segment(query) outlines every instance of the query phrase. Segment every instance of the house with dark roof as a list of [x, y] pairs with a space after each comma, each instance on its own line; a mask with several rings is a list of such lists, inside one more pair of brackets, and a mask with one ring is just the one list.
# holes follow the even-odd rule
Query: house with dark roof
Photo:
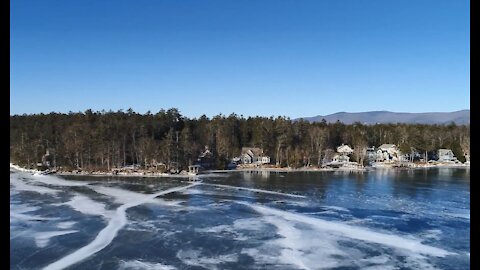
[[271, 160], [269, 156], [265, 155], [262, 148], [250, 147], [242, 147], [240, 158], [241, 163], [244, 164], [269, 164]]
[[215, 163], [215, 159], [214, 154], [210, 151], [208, 146], [205, 146], [204, 151], [201, 152], [198, 157], [194, 165], [198, 165], [203, 169], [210, 169], [214, 167]]

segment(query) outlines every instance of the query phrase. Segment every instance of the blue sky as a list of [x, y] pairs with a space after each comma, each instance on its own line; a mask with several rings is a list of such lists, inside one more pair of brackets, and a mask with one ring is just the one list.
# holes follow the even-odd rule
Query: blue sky
[[100, 1], [96, 0], [68, 1], [54, 0], [11, 0], [10, 114], [61, 112], [110, 109], [114, 110], [131, 108], [140, 113], [175, 107], [188, 117], [235, 113], [246, 116], [286, 115], [292, 118], [345, 111], [350, 112], [381, 110], [404, 112], [452, 111], [470, 108], [470, 1], [460, 0], [311, 0], [180, 0]]

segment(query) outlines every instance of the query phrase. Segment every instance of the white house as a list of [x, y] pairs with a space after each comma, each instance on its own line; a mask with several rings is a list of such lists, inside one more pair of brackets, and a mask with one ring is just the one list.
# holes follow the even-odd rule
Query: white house
[[268, 156], [262, 156], [261, 159], [261, 163], [264, 164], [268, 164], [272, 161], [270, 161], [270, 157]]
[[339, 163], [346, 163], [350, 162], [350, 157], [346, 155], [335, 154], [333, 157], [333, 158], [332, 162]]
[[449, 149], [438, 149], [437, 153], [439, 162], [443, 162], [456, 161], [457, 159], [454, 155], [453, 151]]
[[349, 155], [353, 153], [353, 149], [351, 148], [347, 145], [342, 144], [342, 145], [337, 147], [337, 153], [339, 153], [341, 155]]
[[242, 151], [240, 158], [243, 164], [269, 164], [270, 162], [270, 157], [265, 155], [264, 156], [263, 149], [259, 148], [244, 147], [243, 146]]
[[336, 152], [333, 156], [330, 162], [326, 162], [325, 165], [328, 166], [345, 166], [349, 164], [350, 163], [350, 159], [349, 155], [353, 153], [353, 149], [350, 146], [342, 144], [342, 145], [337, 147], [337, 151]]
[[400, 151], [396, 145], [392, 144], [383, 144], [377, 148], [377, 156], [376, 160], [377, 162], [388, 161], [399, 161], [401, 156], [401, 155]]

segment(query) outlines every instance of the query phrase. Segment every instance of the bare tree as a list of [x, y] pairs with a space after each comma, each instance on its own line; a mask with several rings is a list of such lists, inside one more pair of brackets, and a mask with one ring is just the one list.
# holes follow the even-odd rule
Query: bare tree
[[318, 157], [317, 162], [317, 166], [321, 167], [322, 159], [322, 151], [326, 141], [327, 137], [327, 130], [321, 127], [317, 126], [315, 126], [309, 130], [309, 134], [311, 142], [312, 152], [316, 150]]

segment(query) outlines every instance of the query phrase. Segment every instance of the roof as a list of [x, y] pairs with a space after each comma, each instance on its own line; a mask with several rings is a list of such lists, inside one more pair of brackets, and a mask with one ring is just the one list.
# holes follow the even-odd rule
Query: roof
[[397, 146], [394, 144], [383, 144], [377, 148], [384, 149], [393, 148]]
[[210, 153], [210, 150], [207, 149], [199, 155], [200, 158], [207, 157], [207, 156], [211, 156], [213, 155], [211, 151]]
[[254, 147], [242, 147], [242, 155], [247, 154], [257, 156], [262, 156], [263, 154], [263, 149]]
[[351, 148], [347, 145], [342, 144], [341, 146], [337, 147], [337, 152], [341, 153], [342, 152], [346, 153], [349, 152], [351, 152], [349, 153], [353, 152], [352, 148]]

